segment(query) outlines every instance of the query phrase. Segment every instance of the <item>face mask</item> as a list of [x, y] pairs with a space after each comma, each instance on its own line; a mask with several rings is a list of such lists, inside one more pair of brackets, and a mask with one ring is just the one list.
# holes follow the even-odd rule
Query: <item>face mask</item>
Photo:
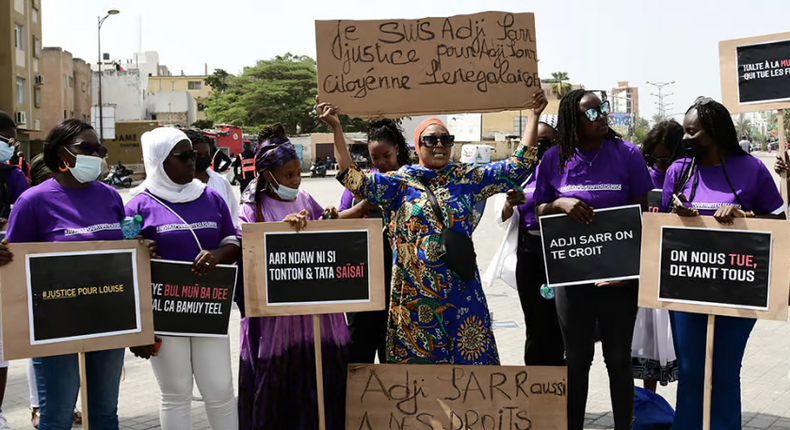
[[538, 142], [537, 151], [537, 155], [538, 159], [542, 159], [542, 158], [546, 151], [550, 149], [552, 145], [552, 141], [545, 139], [547, 140], [539, 140]]
[[693, 158], [700, 156], [704, 151], [704, 149], [701, 145], [698, 138], [692, 138], [688, 139], [682, 139], [682, 147], [686, 157]]
[[65, 150], [75, 157], [76, 162], [74, 167], [69, 167], [73, 177], [79, 182], [84, 184], [93, 181], [97, 179], [101, 172], [102, 159], [94, 156], [80, 155], [76, 155], [67, 149]]
[[209, 157], [197, 157], [196, 161], [195, 168], [197, 172], [205, 172], [211, 165], [212, 159]]
[[9, 146], [8, 144], [4, 142], [0, 142], [0, 163], [4, 163], [9, 160], [13, 156], [14, 152], [14, 148]]
[[296, 199], [300, 190], [281, 185], [274, 177], [270, 172], [270, 176], [278, 188], [274, 189], [274, 191], [278, 196], [281, 199], [285, 201], [292, 201]]

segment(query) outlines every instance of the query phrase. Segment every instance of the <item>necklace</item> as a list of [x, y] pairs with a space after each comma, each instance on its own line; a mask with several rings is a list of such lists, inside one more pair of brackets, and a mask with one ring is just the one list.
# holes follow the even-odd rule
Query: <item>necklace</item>
[[594, 161], [595, 161], [602, 151], [602, 149], [605, 143], [605, 140], [598, 149], [598, 150], [592, 160], [587, 160], [587, 159], [581, 152], [581, 150], [578, 150], [578, 154], [583, 161], [589, 164], [590, 168], [592, 166]]

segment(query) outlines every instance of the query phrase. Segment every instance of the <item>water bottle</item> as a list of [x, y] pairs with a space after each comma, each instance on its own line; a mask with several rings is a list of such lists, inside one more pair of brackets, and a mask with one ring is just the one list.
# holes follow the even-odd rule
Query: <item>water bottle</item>
[[540, 293], [543, 298], [549, 300], [553, 300], [555, 297], [555, 292], [554, 287], [552, 287], [546, 284], [543, 284], [540, 289]]
[[124, 239], [127, 240], [133, 239], [140, 235], [142, 222], [143, 221], [142, 217], [138, 214], [133, 217], [128, 217], [124, 218], [121, 222], [121, 227]]

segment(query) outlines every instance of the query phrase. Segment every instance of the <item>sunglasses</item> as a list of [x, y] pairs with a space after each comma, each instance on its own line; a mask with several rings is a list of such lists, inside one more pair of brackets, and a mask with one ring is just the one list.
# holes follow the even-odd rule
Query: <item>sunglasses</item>
[[170, 155], [178, 159], [182, 162], [185, 163], [189, 161], [190, 160], [195, 161], [197, 158], [197, 154], [198, 153], [193, 150], [189, 151], [177, 153], [173, 153]]
[[454, 143], [455, 136], [447, 134], [444, 134], [439, 136], [431, 135], [422, 137], [422, 141], [425, 147], [436, 147], [440, 141], [443, 147], [453, 147]]
[[104, 158], [107, 154], [107, 148], [100, 144], [98, 147], [88, 142], [80, 141], [81, 142], [76, 142], [70, 145], [73, 147], [79, 148], [80, 152], [84, 155], [90, 155], [97, 154], [100, 158]]
[[645, 158], [648, 164], [648, 165], [652, 166], [658, 164], [664, 165], [668, 166], [672, 164], [673, 161], [672, 158], [657, 158], [651, 155], [646, 155]]
[[600, 116], [607, 116], [610, 112], [610, 105], [609, 101], [605, 101], [601, 103], [600, 108], [591, 108], [585, 111], [584, 113], [587, 118], [590, 122], [594, 122], [600, 118]]

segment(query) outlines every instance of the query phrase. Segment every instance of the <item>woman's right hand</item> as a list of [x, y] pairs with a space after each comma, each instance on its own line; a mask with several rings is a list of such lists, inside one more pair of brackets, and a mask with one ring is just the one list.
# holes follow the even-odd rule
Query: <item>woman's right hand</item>
[[13, 261], [13, 254], [7, 246], [10, 243], [4, 238], [0, 244], [0, 266], [4, 266]]
[[505, 205], [511, 208], [516, 207], [522, 204], [526, 203], [526, 197], [523, 191], [520, 191], [516, 189], [511, 189], [506, 192], [506, 201]]
[[329, 103], [320, 103], [318, 96], [316, 96], [316, 108], [318, 115], [319, 119], [326, 123], [330, 128], [334, 130], [341, 126], [340, 121], [338, 115], [338, 108], [334, 106]]
[[155, 344], [132, 347], [129, 348], [132, 353], [137, 357], [144, 359], [149, 359], [158, 355], [158, 351], [157, 344], [161, 344], [162, 339], [156, 336], [155, 337]]
[[589, 225], [592, 221], [594, 214], [593, 208], [588, 205], [584, 202], [575, 198], [560, 198], [555, 201], [554, 205], [571, 218], [580, 223]]
[[309, 219], [309, 212], [305, 209], [304, 209], [298, 213], [293, 213], [288, 215], [284, 218], [283, 222], [290, 223], [292, 228], [297, 231], [303, 230], [307, 227], [307, 223]]
[[698, 210], [694, 208], [688, 207], [682, 204], [682, 202], [687, 202], [687, 198], [683, 194], [679, 194], [677, 199], [673, 199], [673, 212], [680, 216], [685, 217], [694, 217], [699, 216]]
[[787, 165], [788, 165], [787, 159], [787, 155], [786, 153], [784, 158], [781, 154], [777, 154], [776, 156], [776, 160], [774, 169], [777, 174], [781, 176], [784, 173], [788, 171]]
[[533, 95], [532, 100], [532, 104], [533, 108], [529, 112], [536, 117], [540, 116], [548, 105], [548, 101], [546, 98], [545, 93], [543, 89], [538, 89]]

